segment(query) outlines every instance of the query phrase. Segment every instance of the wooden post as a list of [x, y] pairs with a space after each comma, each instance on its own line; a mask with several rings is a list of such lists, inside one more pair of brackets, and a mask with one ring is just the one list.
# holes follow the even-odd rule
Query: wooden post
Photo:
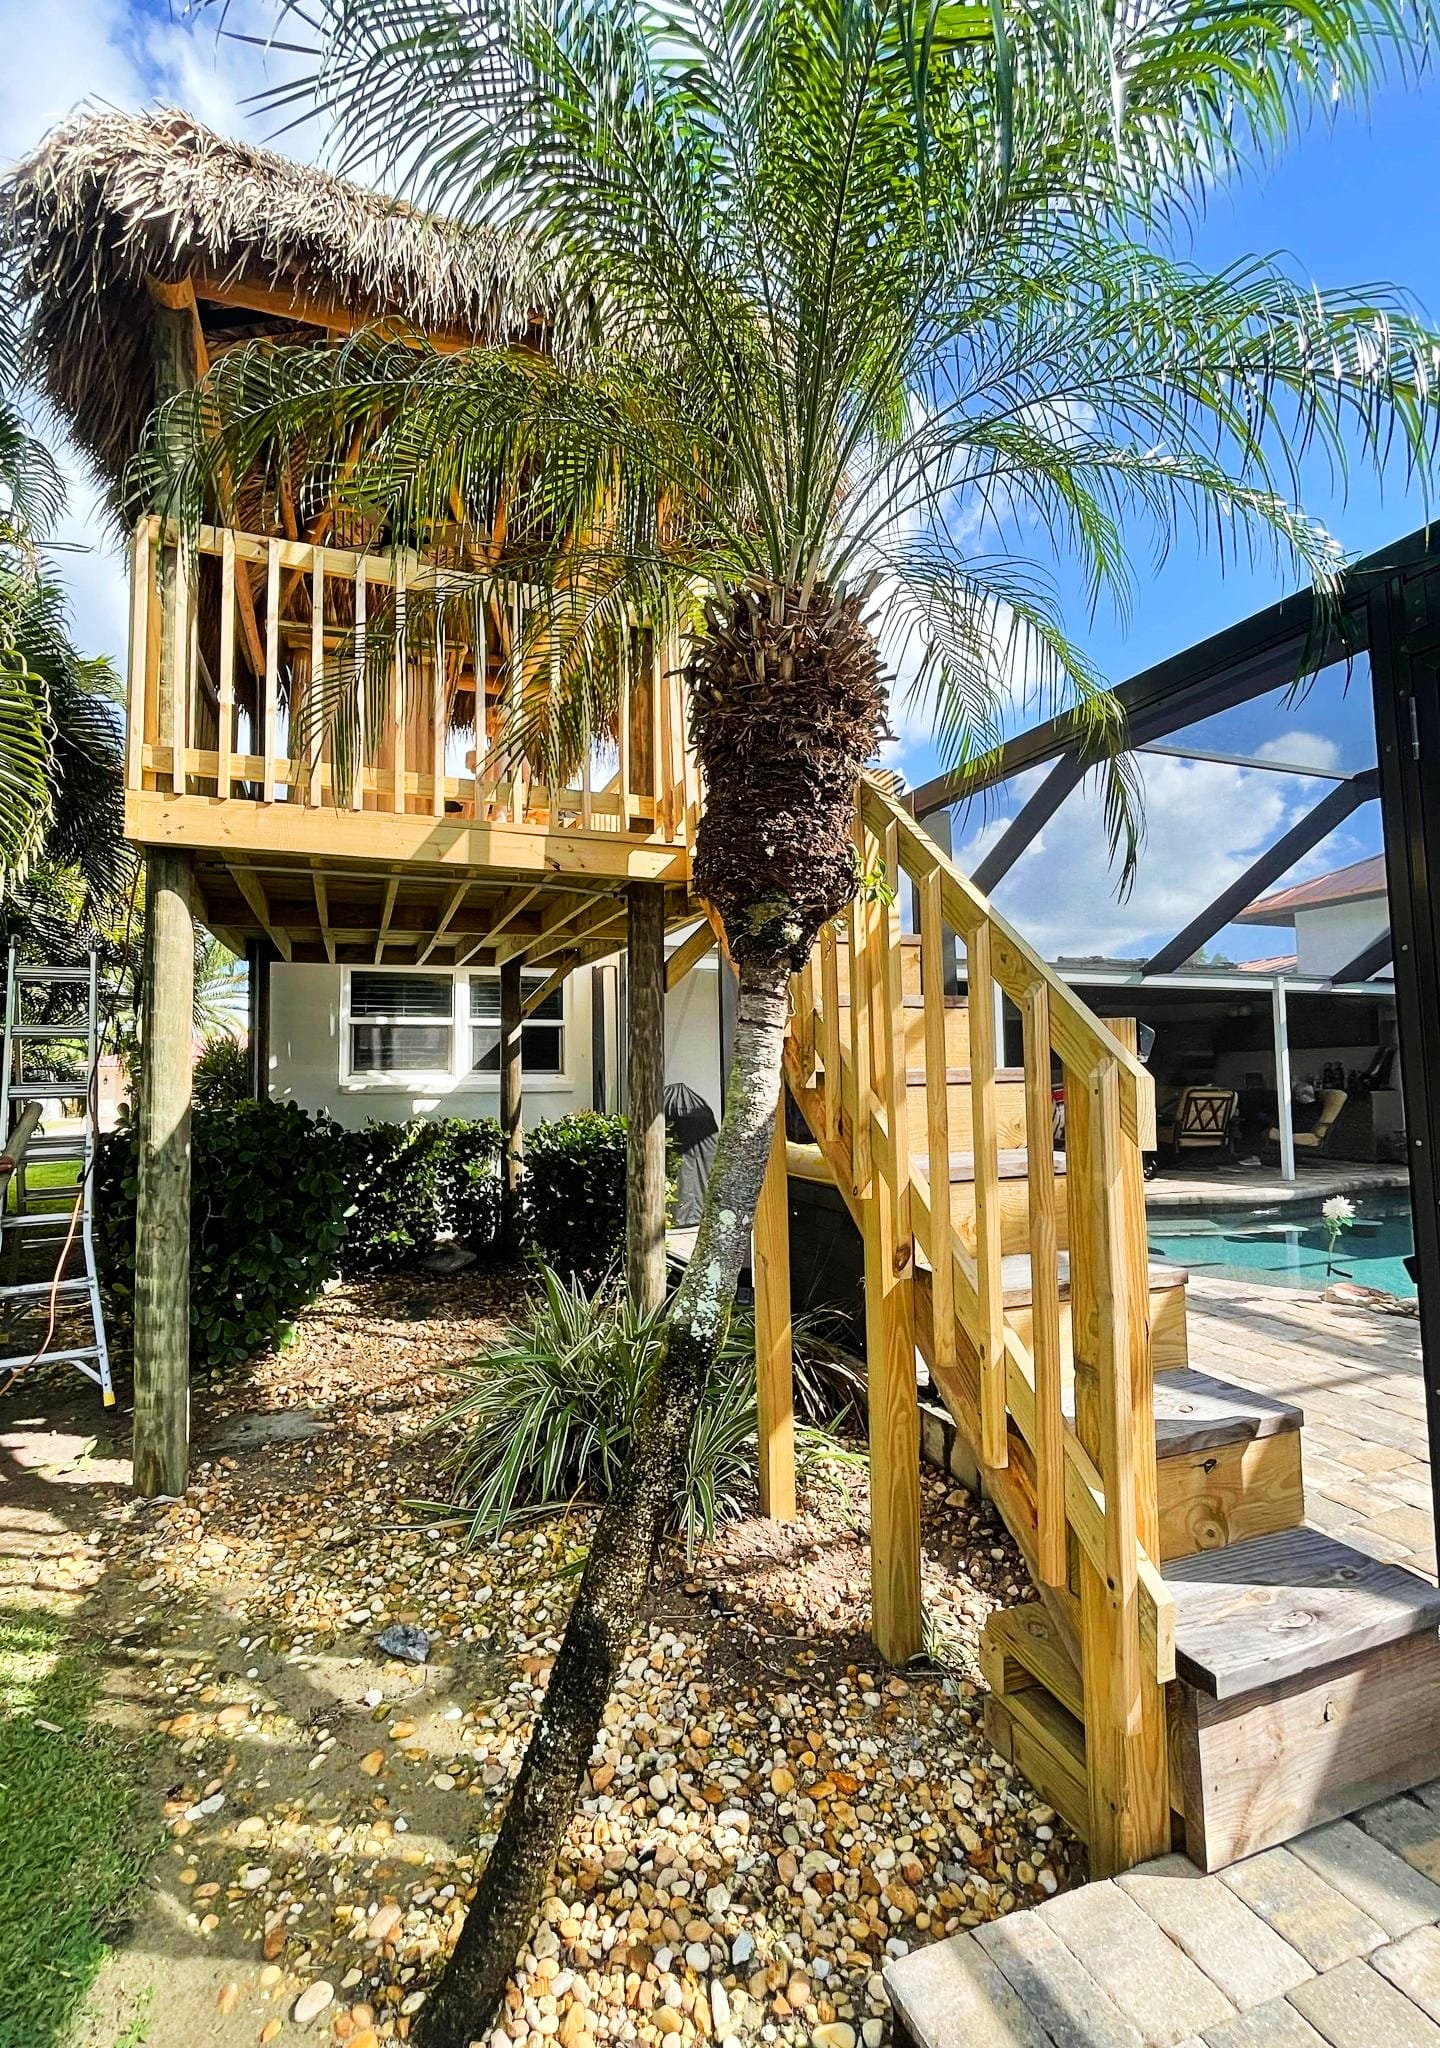
[[663, 884], [631, 883], [628, 896], [628, 1010], [627, 1280], [633, 1303], [645, 1313], [660, 1307], [666, 1294], [665, 1231], [666, 1165], [663, 1089], [664, 1059], [665, 900]]
[[263, 1102], [269, 1098], [270, 1038], [271, 942], [262, 938], [247, 941], [250, 1086], [253, 1099]]
[[[872, 1636], [883, 1658], [903, 1666], [923, 1648], [920, 1558], [919, 1424], [913, 1294], [914, 1256], [909, 1217], [909, 1180], [904, 1101], [905, 1075], [897, 908], [874, 901], [852, 908], [851, 994], [857, 1086], [867, 1047], [874, 1062], [876, 1092], [888, 1107], [890, 1132], [897, 1135], [888, 1167], [872, 1157], [863, 1220], [867, 1374], [869, 1409]], [[865, 840], [866, 871], [874, 871], [879, 849], [868, 833]], [[869, 1130], [869, 1116], [857, 1116], [857, 1133]]]
[[784, 1088], [777, 1111], [769, 1159], [754, 1220], [752, 1261], [755, 1301], [759, 1486], [761, 1511], [772, 1519], [788, 1521], [796, 1516], [788, 1194]]
[[500, 969], [500, 1117], [503, 1145], [502, 1238], [509, 1251], [518, 1247], [520, 1191], [523, 1168], [522, 1088], [522, 1018], [523, 994], [521, 958], [513, 957], [503, 962]]
[[[1140, 1153], [1121, 1133], [1118, 1063], [1106, 1058], [1091, 1071], [1065, 1066], [1067, 1178], [1076, 1432], [1100, 1471], [1105, 1497], [1105, 1568], [1102, 1573], [1082, 1552], [1080, 1564], [1081, 1639], [1090, 1822], [1088, 1844], [1092, 1877], [1109, 1876], [1168, 1849], [1170, 1830], [1164, 1689], [1143, 1657], [1139, 1622], [1138, 1543], [1154, 1541], [1157, 1518], [1153, 1412], [1142, 1417], [1136, 1410], [1136, 1377], [1148, 1377], [1148, 1295]], [[1145, 1372], [1136, 1374], [1139, 1351], [1145, 1351]]]
[[191, 858], [188, 853], [152, 847], [146, 853], [146, 924], [141, 1026], [143, 1063], [138, 1122], [138, 1181], [134, 1327], [134, 1486], [143, 1497], [176, 1497], [184, 1493], [187, 1479], [189, 1429], [190, 1116], [193, 1054], [194, 924], [191, 899]]

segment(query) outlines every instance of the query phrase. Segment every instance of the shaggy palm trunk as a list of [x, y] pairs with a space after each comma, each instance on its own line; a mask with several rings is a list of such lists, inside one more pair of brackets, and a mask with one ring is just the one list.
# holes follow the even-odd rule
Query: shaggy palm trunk
[[634, 1435], [631, 1461], [602, 1513], [542, 1709], [500, 1830], [448, 1969], [420, 2024], [422, 2048], [461, 2048], [496, 2025], [512, 1969], [538, 1913], [616, 1677], [632, 1645], [655, 1555], [679, 1493], [701, 1386], [716, 1354], [746, 1256], [779, 1100], [790, 972], [807, 958], [821, 925], [848, 903], [856, 882], [849, 833], [856, 777], [880, 731], [884, 702], [875, 650], [855, 600], [765, 590], [739, 592], [708, 610], [710, 629], [690, 665], [695, 737], [708, 795], [696, 860], [695, 886], [723, 915], [740, 983], [733, 1058], [719, 1140], [690, 1265], [672, 1306], [664, 1353]]

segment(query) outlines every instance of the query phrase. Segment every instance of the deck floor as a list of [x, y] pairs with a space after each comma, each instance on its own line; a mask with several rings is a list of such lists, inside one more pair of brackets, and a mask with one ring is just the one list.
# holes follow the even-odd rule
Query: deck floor
[[1298, 1404], [1304, 1411], [1303, 1451], [1307, 1517], [1313, 1524], [1379, 1558], [1436, 1577], [1436, 1549], [1417, 1320], [1329, 1303], [1313, 1292], [1196, 1276], [1186, 1292], [1191, 1364], [1202, 1370]]
[[1393, 1798], [1206, 1878], [1182, 1856], [1165, 1857], [1114, 1880], [1086, 1886], [914, 1953], [889, 1966], [885, 1976], [902, 2034], [926, 2048], [1416, 2048], [1440, 2048], [1440, 1788], [1439, 1781], [1414, 1794]]

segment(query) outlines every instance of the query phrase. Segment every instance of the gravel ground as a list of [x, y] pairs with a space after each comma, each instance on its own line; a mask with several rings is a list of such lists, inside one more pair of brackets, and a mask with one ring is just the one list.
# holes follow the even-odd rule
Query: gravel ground
[[[305, 1317], [294, 1348], [198, 1400], [201, 1451], [191, 1495], [173, 1507], [110, 1509], [91, 1540], [106, 1562], [90, 1621], [118, 1656], [130, 1699], [164, 1733], [163, 1804], [170, 1839], [140, 1931], [116, 1965], [117, 1985], [132, 2000], [147, 1968], [157, 1980], [148, 2038], [157, 2048], [201, 2037], [166, 2023], [167, 1967], [205, 2002], [209, 2045], [328, 2038], [359, 2048], [406, 2037], [455, 1936], [544, 1691], [591, 1521], [584, 1510], [474, 1548], [415, 1505], [439, 1490], [437, 1439], [420, 1439], [448, 1392], [442, 1367], [481, 1348], [516, 1293], [513, 1277], [375, 1281], [334, 1293]], [[865, 1471], [856, 1463], [810, 1489], [797, 1524], [742, 1521], [697, 1555], [666, 1558], [635, 1653], [612, 1702], [537, 1935], [520, 1963], [495, 2047], [705, 2040], [877, 2048], [889, 2030], [879, 1971], [887, 1956], [1043, 1897], [1077, 1877], [1082, 1852], [983, 1736], [977, 1646], [986, 1613], [1029, 1596], [1018, 1557], [989, 1508], [925, 1475], [925, 1593], [937, 1663], [899, 1675], [883, 1668], [868, 1641]], [[418, 1668], [386, 1658], [374, 1638], [397, 1620], [432, 1634], [431, 1661]]]

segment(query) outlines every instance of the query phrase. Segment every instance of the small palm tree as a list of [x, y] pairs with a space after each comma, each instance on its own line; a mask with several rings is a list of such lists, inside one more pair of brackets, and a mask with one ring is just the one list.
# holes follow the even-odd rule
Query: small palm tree
[[693, 732], [706, 787], [694, 882], [722, 914], [741, 980], [733, 1072], [705, 1212], [635, 1456], [599, 1527], [537, 1731], [450, 1970], [422, 2025], [428, 2048], [487, 2033], [564, 1830], [616, 1667], [626, 1654], [706, 1367], [720, 1339], [746, 1246], [778, 1097], [788, 975], [857, 887], [849, 839], [857, 774], [884, 729], [883, 655], [904, 659], [952, 760], [985, 751], [1016, 683], [1076, 706], [1105, 785], [1113, 851], [1132, 859], [1139, 826], [1114, 707], [1062, 621], [1035, 557], [1053, 550], [1079, 558], [1093, 591], [1130, 596], [1129, 541], [1147, 524], [1162, 549], [1184, 533], [1229, 551], [1269, 546], [1327, 592], [1341, 576], [1341, 548], [1297, 503], [1300, 456], [1428, 459], [1437, 340], [1394, 292], [1321, 293], [1268, 257], [1210, 275], [1174, 254], [1176, 233], [1209, 188], [1285, 138], [1310, 107], [1363, 94], [1387, 62], [1416, 63], [1426, 24], [1400, 0], [1125, 0], [994, 0], [306, 0], [319, 44], [295, 103], [319, 100], [348, 163], [391, 166], [427, 204], [533, 238], [565, 285], [546, 356], [494, 350], [452, 356], [373, 336], [318, 354], [253, 347], [223, 357], [196, 403], [163, 421], [156, 446], [186, 456], [176, 489], [191, 505], [271, 462], [335, 486], [363, 423], [369, 437], [342, 490], [401, 536], [460, 514], [480, 529], [503, 488], [510, 548], [551, 581], [552, 682], [525, 706], [526, 744], [562, 756], [588, 724], [609, 717], [630, 607], [690, 626]]
[[0, 295], [0, 892], [0, 918], [11, 931], [45, 923], [48, 905], [68, 872], [79, 888], [66, 921], [69, 931], [98, 929], [130, 890], [135, 865], [124, 841], [119, 685], [109, 662], [83, 656], [72, 639], [67, 606], [44, 539], [64, 504], [63, 480], [51, 453], [28, 428], [13, 398], [20, 382], [21, 350], [11, 296]]

